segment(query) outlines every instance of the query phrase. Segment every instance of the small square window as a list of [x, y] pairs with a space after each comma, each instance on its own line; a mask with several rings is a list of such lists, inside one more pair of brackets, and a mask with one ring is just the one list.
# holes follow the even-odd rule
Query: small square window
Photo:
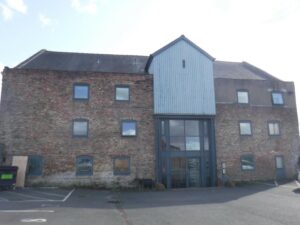
[[31, 155], [29, 156], [28, 157], [27, 174], [27, 175], [32, 176], [41, 176], [42, 174], [43, 164], [43, 160], [42, 156], [36, 155]]
[[248, 104], [249, 102], [249, 100], [248, 91], [237, 91], [237, 95], [238, 103], [243, 104]]
[[74, 84], [73, 89], [73, 98], [76, 100], [88, 100], [89, 98], [89, 85], [87, 84]]
[[116, 86], [115, 91], [115, 100], [118, 101], [129, 101], [130, 97], [130, 91], [128, 86]]
[[279, 123], [277, 122], [268, 122], [268, 127], [269, 135], [272, 136], [276, 136], [280, 135]]
[[244, 136], [251, 135], [252, 135], [251, 122], [249, 121], [241, 121], [243, 122], [239, 122], [240, 131], [240, 135], [246, 135]]
[[241, 157], [241, 169], [245, 171], [249, 171], [250, 169], [250, 171], [255, 169], [254, 156], [252, 155], [245, 155]]
[[130, 173], [130, 158], [128, 157], [115, 157], [113, 161], [113, 165], [114, 175], [129, 175]]
[[272, 92], [272, 101], [273, 105], [283, 105], [284, 103], [283, 96], [282, 92]]
[[88, 135], [88, 120], [82, 119], [78, 119], [73, 121], [73, 136], [78, 137], [87, 137]]
[[89, 176], [93, 175], [93, 157], [89, 156], [77, 156], [76, 159], [76, 175], [81, 176]]
[[137, 129], [136, 126], [136, 121], [122, 121], [122, 136], [136, 136], [137, 131], [135, 130]]

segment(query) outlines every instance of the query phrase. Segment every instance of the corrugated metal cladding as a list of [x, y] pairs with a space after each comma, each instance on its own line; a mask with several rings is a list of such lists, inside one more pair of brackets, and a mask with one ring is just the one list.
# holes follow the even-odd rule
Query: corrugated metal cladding
[[160, 53], [154, 56], [148, 71], [154, 75], [154, 113], [157, 114], [204, 115], [216, 115], [213, 73], [213, 62], [195, 48], [183, 40], [181, 40]]

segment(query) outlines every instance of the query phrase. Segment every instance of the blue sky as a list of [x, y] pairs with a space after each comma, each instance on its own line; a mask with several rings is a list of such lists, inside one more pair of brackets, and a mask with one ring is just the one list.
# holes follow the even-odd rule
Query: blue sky
[[182, 1], [172, 0], [46, 0], [0, 0], [0, 70], [5, 66], [13, 67], [41, 49], [46, 49], [56, 51], [66, 51], [123, 54], [149, 55], [182, 34], [186, 36], [210, 54], [219, 60], [234, 61], [246, 61], [265, 70], [281, 79], [295, 81], [298, 98], [298, 103], [300, 107], [300, 70], [299, 63], [300, 41], [300, 0], [186, 0]]

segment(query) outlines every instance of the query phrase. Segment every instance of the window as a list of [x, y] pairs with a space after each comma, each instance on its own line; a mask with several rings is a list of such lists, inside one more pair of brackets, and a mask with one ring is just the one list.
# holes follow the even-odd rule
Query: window
[[248, 104], [249, 102], [249, 96], [248, 91], [243, 90], [239, 90], [238, 92], [237, 90], [237, 97], [238, 103], [243, 104]]
[[272, 136], [276, 136], [280, 135], [279, 124], [279, 122], [268, 122], [268, 127], [269, 135]]
[[136, 123], [136, 121], [122, 121], [121, 130], [122, 128], [121, 134], [122, 132], [122, 136], [136, 136], [137, 132]]
[[130, 158], [125, 156], [123, 157], [117, 157], [113, 159], [113, 165], [114, 175], [129, 175], [130, 173]]
[[89, 156], [77, 156], [76, 159], [76, 175], [79, 176], [89, 176], [93, 175], [93, 157]]
[[185, 150], [190, 151], [199, 151], [200, 149], [200, 142], [199, 125], [199, 121], [197, 120], [169, 120], [170, 140], [170, 150], [177, 151], [181, 151]]
[[43, 164], [43, 160], [42, 156], [36, 155], [32, 155], [28, 156], [27, 175], [28, 174], [30, 176], [41, 176], [42, 174]]
[[244, 136], [251, 135], [252, 135], [251, 122], [249, 121], [240, 121], [239, 123], [240, 131], [240, 135]]
[[130, 91], [128, 86], [116, 86], [115, 89], [115, 100], [118, 101], [129, 101], [130, 97]]
[[283, 105], [284, 103], [283, 97], [283, 93], [278, 91], [274, 91], [273, 93], [272, 91], [272, 101], [273, 105]]
[[186, 66], [186, 62], [183, 58], [182, 63], [182, 67], [185, 68]]
[[245, 156], [241, 156], [241, 169], [245, 171], [254, 170], [255, 168], [254, 160], [254, 156], [252, 155], [243, 155]]
[[77, 119], [73, 121], [73, 136], [78, 137], [87, 137], [88, 135], [88, 129], [89, 123], [88, 125], [88, 120], [84, 119]]
[[89, 98], [89, 85], [87, 84], [74, 84], [73, 89], [73, 98], [76, 100], [88, 100]]

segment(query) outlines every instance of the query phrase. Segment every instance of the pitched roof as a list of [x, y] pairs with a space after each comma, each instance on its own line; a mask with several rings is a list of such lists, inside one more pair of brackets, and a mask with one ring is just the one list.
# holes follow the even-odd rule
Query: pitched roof
[[[115, 73], [138, 74], [148, 74], [146, 70], [146, 64], [151, 59], [147, 56], [125, 55], [97, 54], [61, 52], [56, 52], [44, 50], [41, 50], [26, 60], [15, 67], [19, 69], [35, 69], [46, 70], [69, 71], [106, 72]], [[213, 62], [214, 70], [214, 78], [236, 79], [255, 80], [279, 80], [266, 72], [246, 62], [237, 62], [215, 61]]]
[[214, 64], [214, 78], [238, 79], [253, 80], [265, 80], [272, 79], [279, 80], [279, 79], [256, 67], [246, 62], [233, 62], [219, 61], [215, 61]]
[[216, 59], [209, 54], [194, 43], [183, 35], [181, 35], [181, 36], [163, 47], [158, 50], [150, 55], [149, 59], [146, 65], [145, 70], [148, 71], [148, 70], [153, 58], [154, 57], [167, 49], [174, 45], [180, 41], [184, 41], [186, 42], [198, 51], [204, 55], [208, 58], [213, 61]]
[[78, 53], [62, 52], [57, 52], [42, 50], [37, 53], [28, 59], [16, 66], [16, 68], [23, 69], [34, 69], [51, 70], [74, 71], [106, 72], [119, 73], [132, 73], [136, 74], [145, 73], [145, 66], [147, 62], [148, 58], [147, 56], [123, 55], [97, 54]]

